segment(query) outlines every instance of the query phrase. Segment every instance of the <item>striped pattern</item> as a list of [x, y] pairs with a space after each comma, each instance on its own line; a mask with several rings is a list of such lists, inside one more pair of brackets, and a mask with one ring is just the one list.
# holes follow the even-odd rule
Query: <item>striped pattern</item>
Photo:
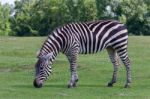
[[[130, 61], [128, 57], [127, 51], [128, 35], [126, 27], [121, 23], [117, 21], [107, 20], [103, 20], [105, 21], [88, 22], [82, 23], [74, 23], [66, 25], [62, 27], [58, 28], [49, 35], [47, 39], [44, 43], [42, 47], [38, 56], [39, 60], [37, 61], [42, 61], [41, 63], [37, 62], [38, 65], [35, 67], [38, 68], [43, 67], [43, 69], [39, 70], [37, 74], [36, 73], [36, 77], [41, 78], [39, 77], [44, 78], [41, 80], [46, 80], [48, 75], [51, 73], [51, 66], [52, 62], [55, 58], [59, 52], [60, 52], [64, 53], [67, 57], [70, 63], [71, 79], [69, 83], [68, 87], [72, 87], [76, 86], [76, 82], [78, 81], [78, 77], [76, 69], [77, 68], [77, 64], [76, 62], [78, 54], [91, 54], [96, 53], [103, 50], [103, 49], [107, 49], [110, 59], [114, 67], [114, 70], [112, 79], [108, 84], [108, 86], [112, 86], [116, 81], [118, 68], [119, 63], [118, 62], [118, 56], [120, 57], [126, 68], [127, 74], [127, 81], [125, 87], [128, 87], [131, 82], [130, 65]], [[48, 58], [49, 53], [51, 53], [51, 54]], [[50, 66], [49, 64], [50, 61]]]

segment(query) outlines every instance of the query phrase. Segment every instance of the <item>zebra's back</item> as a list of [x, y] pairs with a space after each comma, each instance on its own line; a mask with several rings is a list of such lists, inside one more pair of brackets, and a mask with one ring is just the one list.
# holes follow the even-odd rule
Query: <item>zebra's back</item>
[[123, 44], [127, 43], [128, 34], [127, 36], [127, 30], [124, 24], [117, 22], [119, 21], [106, 20], [105, 21], [101, 21], [81, 23], [73, 23], [63, 27], [67, 28], [69, 30], [69, 34], [73, 34], [71, 35], [73, 36], [75, 41], [79, 44], [80, 50], [79, 54], [80, 53], [85, 54], [95, 53], [104, 49], [109, 46], [112, 46], [113, 48], [117, 48]]

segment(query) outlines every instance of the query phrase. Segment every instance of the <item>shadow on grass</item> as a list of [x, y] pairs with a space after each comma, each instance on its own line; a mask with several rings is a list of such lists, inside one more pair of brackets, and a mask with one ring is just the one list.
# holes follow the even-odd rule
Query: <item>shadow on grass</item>
[[[117, 86], [117, 85], [113, 87], [109, 87], [106, 85], [102, 85], [98, 84], [100, 85], [96, 84], [79, 84], [74, 88], [78, 87], [76, 88], [111, 88], [109, 89], [113, 88], [114, 90], [114, 88], [117, 89], [115, 88], [120, 89], [124, 89], [124, 86]], [[42, 87], [53, 88], [68, 88], [68, 86], [67, 85], [59, 84], [53, 84], [49, 85], [45, 85]]]
[[[82, 87], [83, 88], [95, 88], [99, 87], [102, 88], [103, 86], [103, 88], [107, 86], [99, 85], [85, 84], [80, 84], [76, 86], [80, 88]], [[68, 88], [67, 85], [61, 84], [51, 84], [47, 85], [43, 85], [43, 89], [44, 87], [49, 88]], [[14, 85], [11, 87], [20, 88], [36, 88], [32, 85]]]
[[34, 88], [34, 86], [32, 85], [14, 85], [11, 87], [20, 88]]
[[[92, 84], [79, 84], [78, 83], [77, 88], [113, 88], [111, 87], [107, 87], [106, 85], [102, 85], [94, 84], [96, 85]], [[68, 88], [66, 84], [46, 84], [45, 86], [44, 84], [42, 88]], [[14, 85], [11, 87], [20, 88], [24, 88], [31, 89], [35, 88], [36, 89], [32, 84], [28, 85]], [[118, 89], [122, 88], [121, 89], [124, 87], [120, 86], [114, 86], [114, 88], [120, 88]]]
[[[80, 84], [76, 86], [80, 88], [82, 87], [83, 88], [92, 88], [103, 87], [103, 88], [108, 86], [98, 85], [96, 85], [92, 84], [94, 85], [90, 84]], [[67, 85], [57, 84], [53, 84], [49, 85], [46, 85], [42, 87], [47, 87], [60, 88], [68, 88], [68, 86]]]
[[[47, 87], [51, 88], [49, 87], [53, 88], [51, 87], [56, 88], [66, 88], [67, 86], [66, 85], [56, 84], [53, 84], [49, 85], [43, 85], [43, 88], [49, 88]], [[29, 85], [14, 85], [11, 87], [20, 88], [36, 88], [31, 84]]]
[[42, 87], [53, 88], [67, 88], [67, 86], [62, 84], [52, 84], [50, 85], [45, 85]]
[[88, 84], [79, 84], [78, 86], [80, 87], [91, 88], [103, 87], [107, 87], [106, 86], [100, 85]]

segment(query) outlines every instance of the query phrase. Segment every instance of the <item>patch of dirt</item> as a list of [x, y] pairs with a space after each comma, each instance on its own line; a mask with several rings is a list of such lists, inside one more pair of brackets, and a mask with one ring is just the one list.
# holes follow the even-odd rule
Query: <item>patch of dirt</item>
[[11, 68], [6, 68], [2, 67], [4, 68], [0, 68], [0, 73], [4, 73], [11, 72]]

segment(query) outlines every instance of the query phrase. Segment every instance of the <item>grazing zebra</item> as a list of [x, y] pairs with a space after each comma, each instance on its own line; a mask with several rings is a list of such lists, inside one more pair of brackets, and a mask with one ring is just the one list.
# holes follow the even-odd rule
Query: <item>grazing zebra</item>
[[38, 55], [38, 60], [35, 66], [36, 72], [36, 74], [35, 79], [33, 83], [35, 87], [39, 88], [42, 87], [44, 81], [45, 81], [52, 71], [51, 65], [58, 53], [60, 52], [64, 53], [67, 57], [69, 61], [70, 64], [71, 78], [69, 82], [68, 87], [75, 87], [77, 83], [78, 79], [77, 70], [77, 58], [78, 54], [91, 54], [96, 53], [103, 50], [103, 49], [107, 49], [110, 59], [114, 67], [114, 69], [112, 79], [108, 84], [109, 87], [114, 86], [112, 85], [116, 82], [117, 76], [118, 67], [119, 65], [118, 56], [120, 57], [126, 68], [127, 80], [125, 86], [125, 87], [129, 87], [129, 86], [131, 82], [130, 65], [130, 61], [128, 57], [127, 51], [128, 37], [127, 30], [125, 26], [117, 21], [109, 20], [99, 20], [101, 21], [91, 22], [76, 23], [68, 24], [66, 25], [56, 29], [50, 34], [44, 43]]

